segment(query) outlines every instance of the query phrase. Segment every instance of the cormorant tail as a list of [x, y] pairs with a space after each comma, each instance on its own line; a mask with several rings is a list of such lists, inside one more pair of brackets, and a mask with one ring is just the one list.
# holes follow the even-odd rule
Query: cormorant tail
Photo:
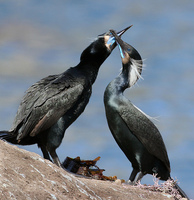
[[3, 140], [4, 140], [13, 144], [17, 144], [16, 136], [14, 134], [13, 135], [11, 131], [0, 131], [0, 139]]
[[178, 190], [178, 191], [182, 197], [188, 199], [189, 200], [189, 198], [186, 194], [180, 187], [177, 182], [174, 181], [174, 179], [171, 178], [171, 180], [173, 180], [174, 184], [174, 188]]

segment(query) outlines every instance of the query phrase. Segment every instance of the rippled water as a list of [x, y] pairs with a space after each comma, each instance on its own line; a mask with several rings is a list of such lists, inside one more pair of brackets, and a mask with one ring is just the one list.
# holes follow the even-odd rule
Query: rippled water
[[[120, 30], [131, 24], [135, 25], [123, 36], [124, 40], [134, 46], [140, 53], [145, 60], [145, 66], [142, 74], [144, 79], [139, 81], [137, 85], [131, 89], [126, 91], [125, 95], [137, 106], [149, 115], [157, 118], [156, 123], [165, 141], [171, 163], [172, 177], [177, 178], [182, 188], [187, 192], [190, 197], [194, 198], [193, 186], [194, 174], [194, 136], [193, 132], [194, 112], [194, 97], [193, 93], [194, 87], [194, 69], [192, 60], [194, 53], [194, 2], [190, 0], [174, 0], [166, 2], [162, 1], [124, 1], [98, 1], [94, 2], [88, 1], [60, 1], [53, 3], [53, 1], [19, 1], [15, 2], [9, 1], [0, 2], [0, 129], [10, 129], [21, 98], [28, 87], [41, 78], [51, 74], [61, 73], [71, 66], [75, 66], [79, 62], [79, 58], [82, 51], [98, 35], [112, 28]], [[93, 88], [93, 93], [90, 102], [85, 111], [67, 131], [63, 142], [57, 151], [62, 161], [67, 156], [75, 157], [79, 155], [83, 159], [93, 159], [98, 156], [102, 157], [98, 163], [99, 167], [106, 168], [105, 175], [116, 175], [120, 178], [127, 179], [131, 171], [131, 165], [116, 144], [107, 126], [104, 110], [103, 99], [103, 93], [106, 86], [119, 72], [121, 65], [118, 49], [115, 49], [102, 66]], [[41, 154], [40, 150], [35, 146], [24, 147], [24, 148]], [[148, 176], [143, 179], [143, 183], [152, 183], [152, 178]]]

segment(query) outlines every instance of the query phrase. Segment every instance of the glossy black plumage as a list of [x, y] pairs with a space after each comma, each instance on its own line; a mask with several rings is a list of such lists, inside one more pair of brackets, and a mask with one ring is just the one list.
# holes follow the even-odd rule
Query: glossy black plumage
[[[0, 131], [0, 138], [8, 141], [14, 144], [28, 145], [37, 143], [43, 153], [44, 158], [51, 160], [50, 158], [50, 154], [55, 164], [62, 166], [56, 153], [56, 148], [58, 148], [64, 136], [65, 131], [79, 116], [84, 110], [88, 102], [92, 92], [92, 84], [95, 82], [100, 66], [110, 54], [116, 45], [115, 38], [108, 32], [98, 36], [96, 40], [89, 45], [82, 53], [80, 58], [80, 62], [77, 66], [70, 68], [62, 74], [52, 75], [42, 79], [30, 87], [26, 92], [19, 107], [12, 127], [10, 131]], [[117, 33], [121, 36], [129, 27]]]
[[[142, 71], [142, 67], [143, 63], [140, 54], [132, 46], [124, 42], [118, 37], [117, 37], [115, 32], [112, 29], [111, 32], [116, 39], [118, 43], [120, 50], [122, 61], [122, 71], [107, 87], [104, 94], [104, 101], [107, 120], [110, 130], [114, 138], [121, 149], [132, 164], [133, 170], [129, 178], [129, 183], [135, 184], [138, 181], [146, 174], [154, 174], [162, 180], [167, 180], [170, 176], [170, 164], [165, 145], [162, 138], [161, 134], [157, 128], [145, 113], [144, 113], [134, 105], [123, 94], [124, 90], [135, 84], [139, 77]], [[175, 182], [175, 187], [179, 190], [182, 196], [188, 198], [179, 186]]]

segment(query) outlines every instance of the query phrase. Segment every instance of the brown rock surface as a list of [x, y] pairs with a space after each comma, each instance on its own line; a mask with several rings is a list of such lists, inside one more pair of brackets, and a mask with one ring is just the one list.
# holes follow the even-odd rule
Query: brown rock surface
[[115, 200], [132, 200], [147, 199], [152, 200], [173, 199], [170, 195], [141, 189], [136, 187], [123, 185], [117, 181], [117, 183], [92, 179], [88, 179], [77, 177], [56, 166], [49, 161], [36, 154], [19, 148], [13, 145], [12, 145], [0, 140], [0, 199], [3, 200], [15, 199], [20, 200], [35, 200], [33, 199], [41, 200], [48, 199], [59, 200], [66, 199], [64, 200], [73, 199], [99, 199], [104, 200], [108, 199]]

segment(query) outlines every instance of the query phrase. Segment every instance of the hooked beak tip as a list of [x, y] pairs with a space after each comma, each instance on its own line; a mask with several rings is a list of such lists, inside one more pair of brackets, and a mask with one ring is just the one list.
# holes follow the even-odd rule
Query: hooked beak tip
[[[112, 37], [111, 35], [106, 43], [106, 46], [112, 51], [115, 47], [117, 42], [116, 41], [114, 36], [112, 34]], [[129, 26], [126, 28], [118, 32], [117, 33], [117, 34], [120, 38], [127, 30], [133, 26], [132, 24], [131, 26]], [[112, 31], [114, 30], [109, 30]]]
[[117, 35], [120, 37], [130, 28], [134, 25], [131, 25], [126, 28], [118, 32]]

